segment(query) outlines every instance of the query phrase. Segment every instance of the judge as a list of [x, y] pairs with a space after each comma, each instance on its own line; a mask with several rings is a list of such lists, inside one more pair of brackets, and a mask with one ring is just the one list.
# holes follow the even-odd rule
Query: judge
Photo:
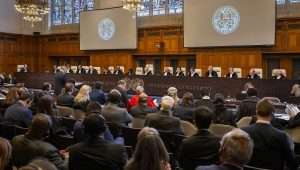
[[90, 64], [87, 74], [98, 74], [97, 70], [92, 66]]
[[260, 79], [260, 76], [256, 73], [255, 69], [251, 69], [248, 76], [249, 79]]
[[149, 67], [149, 66], [146, 65], [144, 74], [147, 76], [149, 76], [153, 75], [152, 71]]
[[191, 67], [189, 73], [188, 71], [188, 76], [191, 77], [200, 77], [200, 76], [195, 70], [193, 67]]
[[77, 74], [85, 74], [86, 72], [84, 68], [83, 69], [81, 65], [80, 64], [77, 68]]
[[279, 80], [286, 79], [286, 76], [284, 75], [282, 70], [276, 70], [274, 74], [274, 76], [272, 76], [272, 80], [273, 79]]
[[184, 77], [185, 76], [184, 72], [181, 67], [178, 67], [176, 70], [176, 74], [175, 72], [176, 77]]
[[162, 75], [167, 76], [172, 76], [171, 70], [168, 68], [166, 68], [164, 74]]
[[124, 74], [121, 68], [119, 67], [121, 66], [117, 66], [116, 70], [114, 72], [115, 75], [123, 75]]
[[214, 71], [212, 66], [211, 65], [208, 67], [208, 71], [206, 73], [206, 77], [218, 77], [218, 75], [216, 71]]
[[232, 67], [230, 67], [229, 69], [229, 73], [225, 76], [228, 78], [233, 79], [237, 79], [238, 77], [237, 73], [235, 72], [234, 71]]

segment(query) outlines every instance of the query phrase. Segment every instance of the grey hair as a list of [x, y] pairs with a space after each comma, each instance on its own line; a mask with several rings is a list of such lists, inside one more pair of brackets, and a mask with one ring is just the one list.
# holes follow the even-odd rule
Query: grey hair
[[242, 130], [238, 129], [235, 129], [230, 132], [224, 135], [221, 141], [221, 150], [220, 148], [221, 156], [221, 161], [238, 165], [242, 167], [250, 161], [252, 156], [253, 150], [254, 145], [252, 140], [248, 134]]

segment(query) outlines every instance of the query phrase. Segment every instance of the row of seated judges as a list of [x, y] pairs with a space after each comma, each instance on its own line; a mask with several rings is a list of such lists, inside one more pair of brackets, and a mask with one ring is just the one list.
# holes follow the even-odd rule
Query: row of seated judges
[[[124, 66], [117, 66], [115, 67], [111, 66], [106, 69], [98, 67], [90, 66], [72, 66], [68, 65], [58, 66], [55, 65], [53, 68], [54, 72], [60, 71], [65, 73], [76, 74], [97, 74], [120, 75], [145, 75], [147, 76], [154, 75], [154, 68], [152, 64], [147, 64], [144, 68], [140, 67], [136, 67], [135, 72], [131, 68], [126, 74]], [[165, 67], [162, 76], [168, 76], [185, 77], [183, 76], [192, 77], [221, 77], [222, 68], [218, 67], [209, 66], [207, 70], [203, 76], [201, 69], [190, 68], [190, 70], [186, 72], [186, 68], [182, 67], [175, 68], [171, 67]], [[241, 68], [234, 68], [230, 67], [227, 74], [224, 77], [233, 79], [242, 78], [242, 72]], [[249, 73], [246, 78], [251, 79], [261, 79], [263, 75], [263, 70], [259, 68], [253, 68], [249, 70]], [[287, 75], [285, 69], [274, 69], [272, 72], [272, 79], [286, 79]], [[29, 72], [28, 66], [26, 65], [19, 65], [17, 69], [18, 72]]]
[[[64, 85], [60, 86], [60, 93], [56, 96], [52, 96], [52, 85], [45, 82], [40, 92], [33, 94], [24, 87], [12, 87], [6, 97], [3, 122], [21, 126], [29, 129], [26, 133], [14, 137], [10, 143], [0, 137], [0, 147], [5, 148], [0, 157], [4, 155], [5, 163], [1, 166], [10, 165], [18, 167], [36, 165], [35, 159], [44, 158], [54, 164], [54, 168], [61, 170], [96, 170], [100, 169], [109, 170], [171, 170], [169, 152], [171, 152], [179, 164], [177, 168], [181, 168], [185, 170], [234, 170], [243, 169], [245, 165], [260, 168], [276, 170], [290, 169], [296, 170], [298, 165], [289, 136], [277, 124], [273, 114], [275, 109], [272, 103], [274, 99], [268, 98], [260, 99], [254, 86], [248, 83], [245, 87], [246, 97], [241, 101], [238, 113], [235, 114], [225, 107], [224, 97], [221, 93], [212, 98], [207, 90], [201, 91], [202, 99], [194, 100], [192, 93], [187, 92], [180, 98], [175, 87], [170, 87], [167, 91], [167, 95], [162, 97], [160, 102], [154, 100], [146, 94], [146, 90], [141, 86], [136, 87], [136, 95], [128, 98], [126, 81], [120, 80], [110, 91], [106, 96], [103, 91], [101, 82], [95, 82], [93, 89], [88, 85], [83, 85], [77, 89], [74, 79], [65, 79]], [[109, 128], [112, 123], [119, 125], [123, 128], [130, 128], [130, 123], [135, 119], [145, 120], [142, 129], [136, 137], [137, 143], [133, 146], [134, 150], [133, 155], [129, 158], [124, 147], [125, 136], [116, 134]], [[61, 134], [61, 125], [57, 123], [57, 116], [73, 119], [76, 123], [69, 134], [74, 138], [75, 145], [71, 145], [59, 151], [52, 140], [44, 140], [57, 132]], [[285, 124], [285, 128], [300, 127], [300, 111], [297, 106], [288, 107], [286, 111], [290, 118]], [[182, 141], [172, 151], [165, 146], [169, 143], [163, 142], [162, 134], [166, 132], [171, 133], [176, 137], [184, 135], [186, 139]], [[233, 130], [223, 136], [219, 136], [210, 129], [212, 124], [219, 124], [231, 126]], [[181, 125], [182, 120], [190, 120], [190, 125], [194, 127], [195, 133], [187, 135]], [[235, 129], [237, 122], [246, 117], [251, 117], [251, 123], [239, 129]], [[69, 113], [57, 111], [62, 107], [68, 106], [73, 112]], [[170, 143], [177, 143], [174, 138]]]

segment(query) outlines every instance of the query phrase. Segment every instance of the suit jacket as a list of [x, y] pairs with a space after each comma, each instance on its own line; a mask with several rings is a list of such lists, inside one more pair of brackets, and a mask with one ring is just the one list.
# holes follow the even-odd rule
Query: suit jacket
[[[216, 71], [212, 71], [211, 74], [212, 77], [218, 77], [218, 75]], [[209, 77], [209, 71], [206, 72], [206, 77]]]
[[95, 101], [101, 103], [99, 104], [104, 105], [106, 102], [106, 98], [104, 92], [101, 90], [93, 89], [90, 94], [90, 97], [91, 101]]
[[79, 69], [78, 68], [76, 74], [86, 74], [86, 70], [83, 68]]
[[237, 120], [239, 120], [244, 117], [249, 116], [254, 116], [256, 113], [256, 105], [257, 103], [260, 99], [258, 97], [252, 96], [254, 97], [249, 97], [243, 100], [242, 101], [239, 108], [237, 115]]
[[228, 78], [237, 79], [238, 77], [237, 73], [233, 72], [232, 77], [230, 77], [230, 73], [229, 73], [225, 76]]
[[130, 112], [133, 116], [134, 117], [141, 118], [145, 118], [147, 114], [152, 113], [153, 113], [157, 112], [157, 108], [156, 107], [152, 108], [148, 106], [145, 106], [137, 105], [133, 107], [132, 107]]
[[26, 135], [21, 135], [14, 138], [13, 137], [12, 143], [13, 151], [12, 158], [13, 165], [17, 166], [18, 167], [27, 165], [28, 163], [34, 159], [42, 157], [47, 159], [55, 165], [59, 170], [63, 170], [66, 169], [65, 164], [60, 154], [59, 153], [58, 149], [49, 143], [45, 142], [41, 140], [35, 140], [30, 138]]
[[213, 103], [210, 99], [201, 99], [195, 102], [196, 107], [203, 106], [205, 106], [209, 108], [213, 111], [215, 110], [215, 107]]
[[16, 103], [7, 108], [4, 115], [4, 119], [8, 122], [10, 122], [15, 124], [19, 126], [27, 128], [31, 123], [33, 115], [31, 110], [25, 107], [19, 102]]
[[237, 167], [233, 165], [226, 164], [222, 164], [220, 165], [216, 165], [204, 166], [200, 166], [195, 169], [197, 170], [241, 170], [241, 168], [239, 167]]
[[57, 99], [57, 104], [61, 106], [73, 107], [74, 101], [74, 96], [70, 94], [66, 93], [65, 94], [59, 95]]
[[217, 124], [223, 124], [227, 125], [236, 126], [236, 121], [235, 123], [236, 118], [234, 113], [228, 110], [224, 107], [218, 108], [217, 106], [216, 109], [214, 113], [214, 115], [213, 122]]
[[[132, 107], [137, 106], [139, 103], [139, 95], [135, 95], [131, 97], [128, 102], [128, 106], [127, 107], [129, 112], [130, 112]], [[151, 108], [155, 108], [156, 107], [152, 98], [153, 97], [148, 96], [147, 99], [147, 106]]]
[[246, 76], [250, 79], [260, 79], [260, 76], [258, 74], [254, 74], [253, 78], [251, 75]]
[[170, 112], [164, 111], [160, 111], [156, 113], [149, 114], [146, 116], [145, 125], [145, 126], [152, 127], [160, 131], [168, 131], [173, 132], [179, 134], [183, 134], [181, 127], [180, 119], [176, 117], [170, 116]]
[[297, 114], [297, 115], [289, 119], [287, 128], [295, 128], [300, 126], [300, 113]]
[[117, 86], [117, 87], [114, 88], [117, 90], [121, 93], [121, 101], [120, 106], [126, 108], [128, 107], [128, 95], [126, 90], [124, 90], [121, 88]]
[[90, 68], [87, 73], [88, 74], [98, 74], [97, 70], [95, 69], [91, 70]]
[[127, 111], [127, 109], [123, 108], [121, 108], [117, 105], [116, 104], [108, 103], [102, 109], [102, 114], [106, 120], [106, 121], [114, 123], [121, 125], [126, 125], [132, 121], [132, 117]]
[[285, 132], [279, 130], [273, 127], [269, 124], [261, 123], [257, 123], [250, 126], [242, 129], [249, 134], [252, 139], [254, 143], [254, 148], [252, 158], [249, 164], [251, 166], [269, 169], [276, 170], [283, 170], [285, 163], [288, 168], [292, 170], [297, 169], [297, 164], [294, 153], [291, 149], [288, 137]]
[[183, 120], [190, 121], [194, 120], [193, 119], [194, 107], [194, 105], [190, 106], [185, 106], [180, 103], [181, 104], [176, 105], [173, 110], [174, 114], [174, 116], [178, 117]]
[[99, 138], [92, 141], [87, 140], [84, 142], [79, 143], [69, 148], [70, 153], [69, 162], [69, 170], [122, 170], [127, 160], [127, 157], [126, 152], [122, 145], [113, 144], [104, 140], [105, 139]]
[[61, 72], [57, 72], [54, 77], [55, 81], [54, 90], [55, 90], [55, 94], [58, 95], [61, 93], [62, 88], [64, 88], [65, 84], [67, 79], [65, 74]]
[[219, 151], [220, 145], [220, 138], [217, 137], [211, 133], [207, 130], [199, 130], [197, 134], [184, 140], [180, 148], [179, 153], [179, 161], [180, 167], [184, 169], [185, 170], [194, 170], [197, 166], [202, 165], [208, 165], [213, 164], [218, 162]]

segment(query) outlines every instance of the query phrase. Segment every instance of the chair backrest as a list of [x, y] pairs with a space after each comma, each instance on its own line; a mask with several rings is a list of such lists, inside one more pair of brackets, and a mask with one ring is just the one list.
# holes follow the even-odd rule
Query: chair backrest
[[139, 118], [133, 118], [131, 125], [132, 128], [143, 128], [145, 123], [145, 119]]
[[186, 137], [182, 135], [178, 135], [173, 132], [165, 131], [159, 131], [161, 139], [162, 139], [169, 153], [173, 153], [175, 156], [177, 152], [178, 153], [179, 146], [183, 143], [182, 142], [185, 138]]
[[89, 66], [82, 66], [82, 67], [85, 71], [85, 73], [87, 73], [89, 69]]
[[238, 78], [241, 78], [242, 76], [242, 69], [240, 68], [233, 68], [233, 71], [237, 74]]
[[250, 70], [255, 70], [256, 74], [259, 76], [261, 77], [259, 78], [263, 78], [263, 69], [261, 68], [253, 68]]
[[286, 130], [287, 134], [290, 136], [294, 143], [300, 143], [300, 127], [295, 127], [297, 128], [287, 129]]
[[202, 76], [202, 69], [195, 69], [195, 71], [201, 78]]
[[71, 66], [71, 70], [75, 73], [77, 72], [77, 66]]
[[174, 72], [173, 67], [164, 67], [164, 72], [167, 72], [165, 71], [170, 70], [170, 73], [173, 74]]
[[143, 71], [143, 67], [136, 67], [136, 69], [135, 74], [138, 75], [144, 75]]
[[94, 67], [94, 68], [97, 72], [97, 74], [101, 74], [101, 67]]
[[197, 133], [198, 129], [191, 123], [187, 121], [181, 120], [181, 126], [183, 130], [185, 136], [189, 137], [195, 135]]
[[213, 70], [217, 72], [219, 78], [220, 77], [222, 76], [222, 68], [220, 67], [213, 67]]
[[62, 126], [67, 128], [68, 132], [72, 132], [74, 128], [74, 126], [76, 122], [76, 120], [72, 118], [64, 117], [62, 117], [61, 120]]
[[125, 73], [125, 67], [123, 66], [118, 66], [123, 73]]
[[19, 135], [24, 134], [26, 133], [28, 129], [27, 128], [23, 128], [16, 125], [14, 125], [8, 122], [1, 122], [0, 125], [0, 136], [9, 140], [13, 139], [15, 136]]
[[284, 76], [287, 76], [286, 69], [273, 69], [272, 72], [272, 76], [275, 76], [275, 74], [277, 71], [281, 71]]
[[112, 74], [114, 71], [114, 67], [113, 66], [109, 66], [108, 68], [108, 72], [109, 70]]
[[[154, 65], [152, 64], [146, 64], [144, 70], [145, 68], [145, 72], [152, 71], [151, 72], [153, 75], [154, 73]], [[145, 74], [146, 74], [147, 73], [145, 73]]]
[[229, 125], [219, 124], [211, 124], [209, 128], [210, 131], [214, 134], [219, 137], [222, 137], [227, 133], [234, 129], [235, 127]]
[[126, 147], [127, 146], [132, 146], [134, 149], [137, 143], [137, 137], [141, 129], [138, 129], [126, 127], [122, 127], [122, 132], [124, 139]]
[[240, 128], [246, 127], [249, 126], [252, 120], [252, 117], [248, 116], [246, 117], [244, 117], [240, 119], [237, 123], [237, 127]]
[[74, 109], [69, 107], [63, 106], [56, 106], [58, 110], [58, 116], [65, 117], [69, 117], [73, 115], [74, 113]]
[[22, 69], [26, 66], [22, 65], [17, 65], [17, 72], [21, 72], [21, 68]]

